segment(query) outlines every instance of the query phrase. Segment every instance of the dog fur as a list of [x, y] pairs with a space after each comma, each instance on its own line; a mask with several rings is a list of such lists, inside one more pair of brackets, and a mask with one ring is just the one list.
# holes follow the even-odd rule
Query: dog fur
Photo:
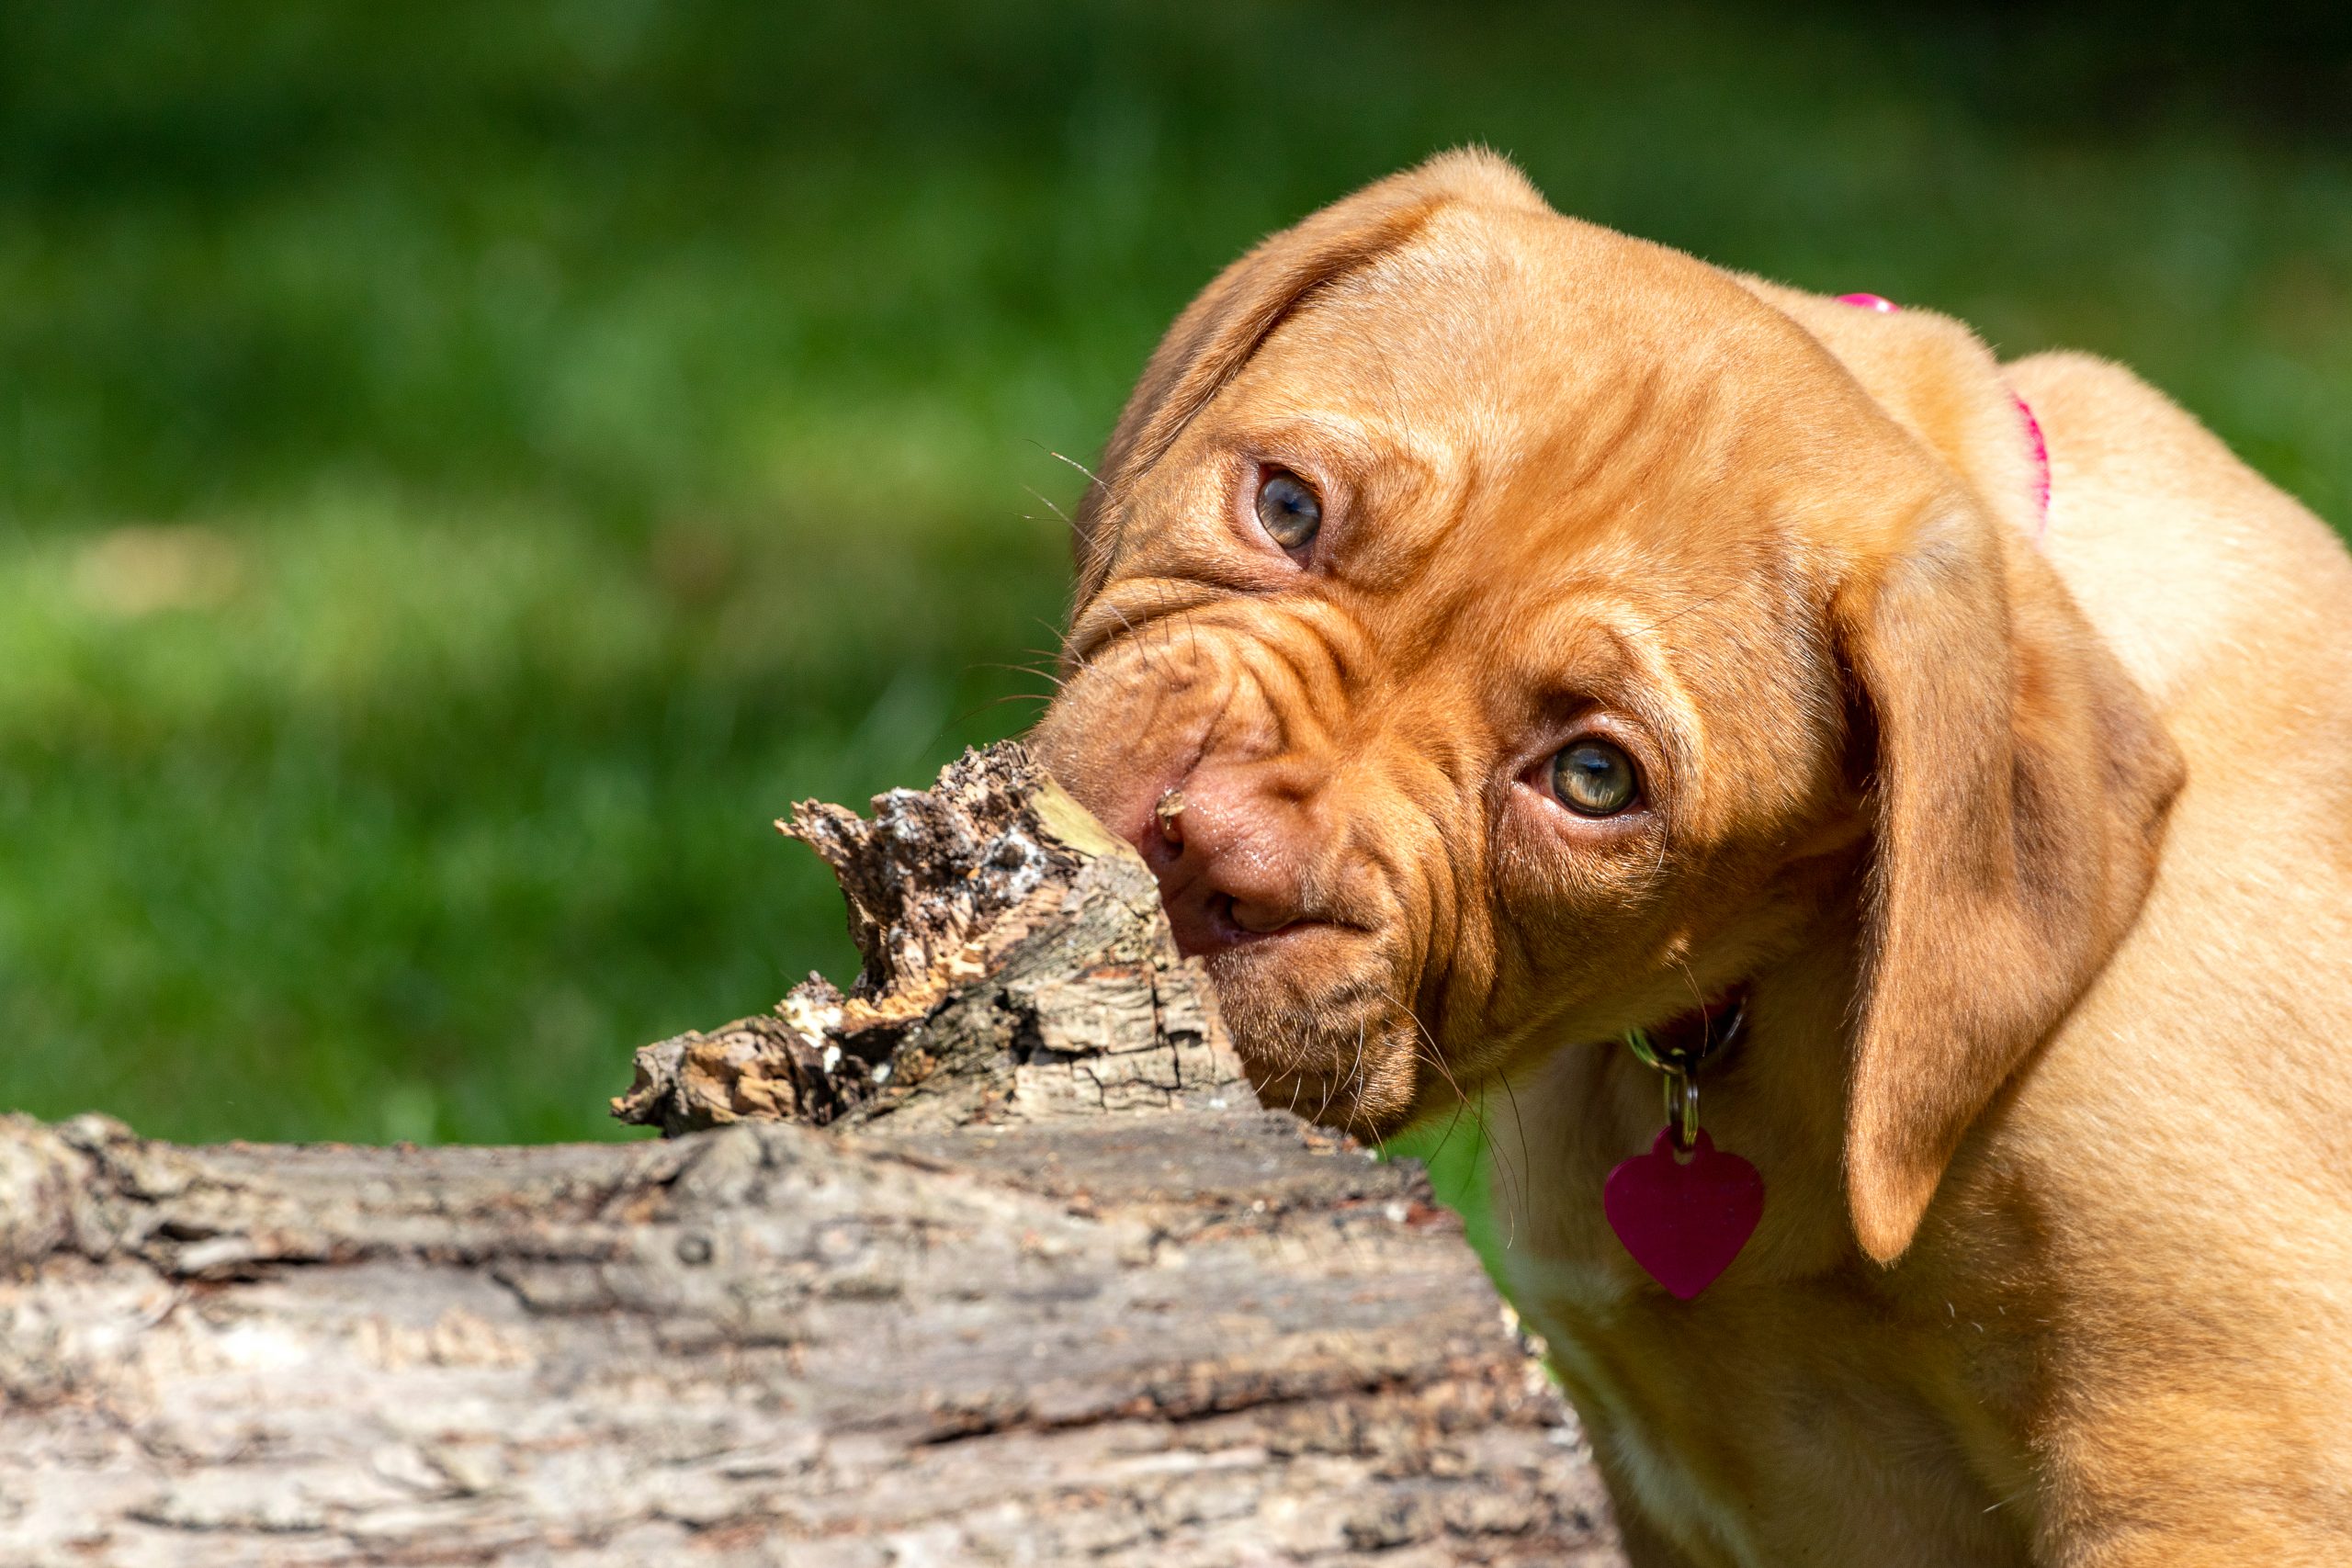
[[[1212, 896], [1245, 927], [1204, 949], [1261, 1097], [1370, 1135], [1483, 1106], [1508, 1287], [1587, 1425], [1636, 1564], [2313, 1564], [2352, 1562], [2352, 1086], [2334, 1035], [2352, 1009], [2352, 560], [2324, 526], [2127, 371], [2070, 353], [1999, 364], [1964, 327], [1923, 310], [1883, 315], [1762, 283], [1555, 214], [1508, 163], [1475, 152], [1445, 155], [1315, 215], [1236, 262], [1178, 320], [1144, 372], [1077, 520], [1079, 580], [1062, 689], [1035, 737], [1049, 766], [1160, 871], [1170, 906]], [[1601, 1219], [1601, 1181], [1659, 1125], [1657, 1080], [1616, 1042], [1737, 988], [1752, 998], [1741, 1045], [1702, 1076], [1705, 1126], [1765, 1176], [1765, 1219], [1739, 1259], [1696, 1302], [1672, 1300], [1634, 1266]], [[1586, 821], [1543, 793], [1544, 760], [1584, 733], [1622, 745], [1645, 780], [1639, 811]], [[1252, 530], [1250, 497], [1271, 467], [1300, 474], [1323, 500], [1323, 530], [1302, 559]], [[2047, 519], [2015, 394], [2047, 434]]]

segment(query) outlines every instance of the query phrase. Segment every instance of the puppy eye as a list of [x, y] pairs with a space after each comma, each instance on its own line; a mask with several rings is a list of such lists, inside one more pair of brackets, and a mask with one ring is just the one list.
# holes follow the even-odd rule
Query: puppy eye
[[1313, 491], [1298, 476], [1284, 469], [1273, 469], [1261, 481], [1256, 500], [1256, 514], [1268, 536], [1286, 551], [1297, 551], [1311, 544], [1320, 527], [1321, 506]]
[[1632, 761], [1621, 749], [1605, 741], [1589, 739], [1569, 745], [1555, 755], [1552, 764], [1553, 789], [1558, 799], [1573, 812], [1589, 817], [1605, 817], [1619, 814], [1635, 803], [1640, 792], [1639, 777]]

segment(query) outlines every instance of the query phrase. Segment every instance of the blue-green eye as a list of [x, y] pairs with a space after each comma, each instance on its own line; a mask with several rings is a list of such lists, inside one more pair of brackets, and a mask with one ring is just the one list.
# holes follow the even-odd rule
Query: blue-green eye
[[1268, 536], [1287, 552], [1301, 549], [1312, 543], [1319, 528], [1322, 514], [1319, 501], [1305, 481], [1287, 470], [1272, 469], [1262, 479], [1256, 500], [1256, 514]]
[[1565, 748], [1552, 760], [1553, 790], [1561, 803], [1578, 815], [1604, 818], [1621, 813], [1635, 803], [1641, 791], [1638, 774], [1630, 758], [1620, 748], [1602, 740], [1587, 739]]

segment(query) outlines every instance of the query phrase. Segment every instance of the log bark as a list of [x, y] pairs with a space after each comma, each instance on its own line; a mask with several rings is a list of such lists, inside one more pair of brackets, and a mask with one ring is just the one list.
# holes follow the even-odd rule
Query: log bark
[[842, 872], [866, 969], [846, 996], [814, 981], [765, 1016], [646, 1048], [622, 1112], [684, 1134], [662, 1143], [533, 1148], [174, 1147], [94, 1116], [54, 1126], [0, 1117], [0, 1564], [748, 1564], [1476, 1562], [1619, 1563], [1589, 1453], [1419, 1175], [1254, 1102], [1201, 976], [1169, 943], [1147, 873], [1009, 750], [971, 757], [933, 794], [882, 796], [874, 820], [804, 807], [793, 828]]
[[871, 822], [835, 806], [806, 801], [780, 829], [813, 847], [842, 881], [863, 968], [848, 996], [814, 975], [767, 1013], [640, 1049], [634, 1087], [613, 1103], [616, 1116], [676, 1134], [743, 1120], [795, 1120], [815, 1124], [888, 1124], [898, 1131], [1002, 1123], [1076, 1114], [1174, 1111], [1250, 1100], [1245, 1077], [1224, 1035], [1205, 971], [1179, 958], [1149, 872], [1012, 744], [967, 754], [928, 792], [896, 790], [876, 798]]

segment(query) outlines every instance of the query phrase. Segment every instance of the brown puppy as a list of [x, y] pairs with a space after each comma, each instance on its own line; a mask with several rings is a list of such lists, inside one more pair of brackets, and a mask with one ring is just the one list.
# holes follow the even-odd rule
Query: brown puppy
[[[1037, 736], [1050, 765], [1156, 866], [1182, 942], [1207, 956], [1264, 1099], [1375, 1136], [1487, 1095], [1510, 1287], [1589, 1427], [1637, 1562], [1711, 1565], [2352, 1562], [2352, 1094], [2335, 1038], [2352, 1010], [2352, 561], [2321, 525], [2123, 370], [2070, 355], [1998, 366], [1962, 327], [1923, 311], [1881, 314], [1774, 288], [1555, 215], [1507, 164], [1458, 153], [1374, 186], [1264, 243], [1218, 278], [1168, 333], [1123, 415], [1081, 517], [1069, 682]], [[1602, 1222], [1602, 1180], [1659, 1127], [1658, 1079], [1617, 1041], [1739, 994], [1749, 1002], [1741, 1042], [1702, 1073], [1705, 1126], [1763, 1172], [1762, 1226], [1721, 1280], [1687, 1303], [1652, 1284]], [[2017, 395], [2047, 433], [2048, 501], [2041, 462]]]

